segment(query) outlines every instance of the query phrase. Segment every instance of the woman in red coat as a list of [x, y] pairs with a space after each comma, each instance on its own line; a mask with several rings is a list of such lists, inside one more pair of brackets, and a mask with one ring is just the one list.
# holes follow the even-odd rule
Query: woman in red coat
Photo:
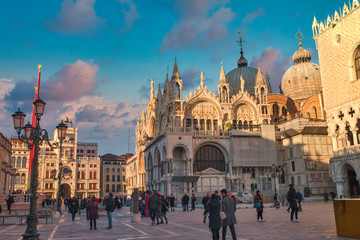
[[88, 212], [88, 217], [90, 220], [90, 230], [92, 230], [92, 223], [94, 223], [94, 230], [97, 230], [96, 225], [96, 219], [99, 218], [98, 211], [98, 205], [96, 204], [96, 200], [94, 197], [91, 202], [87, 208]]

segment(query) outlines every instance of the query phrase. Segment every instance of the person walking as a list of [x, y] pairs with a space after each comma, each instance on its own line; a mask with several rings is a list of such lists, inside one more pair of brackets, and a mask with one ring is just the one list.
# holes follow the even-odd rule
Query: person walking
[[148, 204], [149, 214], [152, 221], [152, 225], [156, 224], [155, 223], [155, 218], [157, 214], [157, 198], [155, 192], [155, 190], [152, 195], [150, 197], [148, 201]]
[[173, 194], [171, 194], [170, 199], [170, 203], [171, 211], [175, 211], [175, 198]]
[[209, 213], [209, 228], [211, 229], [212, 233], [212, 239], [215, 240], [219, 240], [220, 238], [219, 233], [221, 225], [220, 210], [220, 200], [219, 202], [218, 197], [216, 194], [212, 194], [209, 200], [206, 204], [206, 207], [204, 213], [204, 220]]
[[8, 213], [11, 214], [11, 206], [13, 202], [14, 204], [14, 198], [10, 195], [8, 195], [8, 197], [6, 201]]
[[[162, 197], [160, 192], [158, 192], [156, 196], [157, 197], [156, 201], [157, 205], [157, 213], [156, 215], [157, 225], [162, 224], [164, 223], [162, 215], [163, 204], [162, 201]], [[159, 221], [160, 220], [162, 221]]]
[[226, 217], [222, 222], [222, 227], [223, 225], [222, 232], [222, 239], [225, 240], [226, 236], [227, 226], [229, 226], [233, 240], [237, 240], [235, 229], [233, 225], [237, 223], [235, 215], [236, 207], [236, 203], [233, 198], [232, 198], [227, 195], [227, 190], [225, 189], [220, 190], [222, 198], [221, 204], [222, 210], [225, 213]]
[[183, 207], [183, 211], [189, 211], [188, 206], [189, 200], [190, 200], [188, 195], [189, 194], [185, 193], [182, 198], [181, 200], [182, 202]]
[[290, 218], [291, 222], [294, 222], [293, 218], [295, 213], [295, 222], [298, 222], [298, 208], [297, 203], [298, 205], [298, 200], [296, 196], [295, 186], [292, 184], [289, 185], [289, 190], [287, 194], [287, 201], [289, 202], [291, 210], [291, 216]]
[[262, 193], [258, 190], [257, 189], [256, 194], [254, 198], [254, 205], [256, 209], [257, 213], [257, 222], [264, 222], [263, 217], [263, 200], [261, 194]]
[[168, 219], [166, 214], [169, 208], [169, 202], [167, 201], [168, 200], [163, 197], [165, 196], [161, 196], [162, 204], [162, 216], [165, 220], [165, 223], [168, 224]]
[[191, 211], [195, 210], [195, 206], [197, 201], [197, 199], [195, 195], [196, 194], [192, 194], [191, 199]]
[[107, 199], [105, 209], [107, 213], [108, 219], [108, 227], [105, 229], [112, 229], [112, 213], [115, 209], [115, 202], [113, 196], [113, 195], [110, 191], [109, 196]]
[[96, 204], [96, 200], [97, 199], [93, 198], [90, 203], [87, 207], [88, 218], [90, 221], [90, 229], [91, 231], [94, 225], [94, 230], [97, 230], [96, 225], [96, 219], [100, 218], [99, 217], [98, 210], [98, 205]]
[[78, 213], [79, 209], [79, 203], [75, 196], [71, 199], [70, 204], [70, 208], [72, 215], [72, 221], [76, 220], [75, 219], [75, 214]]
[[204, 216], [203, 222], [205, 225], [206, 221], [208, 215], [208, 212], [205, 211], [207, 206], [207, 205], [211, 198], [210, 192], [207, 192], [207, 195], [202, 199], [202, 203], [204, 207]]
[[298, 202], [298, 211], [302, 212], [302, 204], [303, 196], [300, 190], [297, 190], [296, 197], [297, 201], [298, 200], [297, 204]]
[[274, 207], [276, 208], [280, 208], [280, 204], [278, 195], [279, 194], [275, 193], [274, 198]]
[[323, 195], [324, 195], [324, 199], [325, 203], [327, 203], [329, 199], [328, 195], [329, 194], [325, 191]]

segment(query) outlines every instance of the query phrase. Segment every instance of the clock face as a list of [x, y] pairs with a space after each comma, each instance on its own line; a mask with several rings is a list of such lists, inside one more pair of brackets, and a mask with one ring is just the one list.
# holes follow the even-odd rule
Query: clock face
[[72, 169], [71, 171], [70, 167], [66, 166], [63, 168], [63, 174], [66, 175], [71, 175], [72, 173]]

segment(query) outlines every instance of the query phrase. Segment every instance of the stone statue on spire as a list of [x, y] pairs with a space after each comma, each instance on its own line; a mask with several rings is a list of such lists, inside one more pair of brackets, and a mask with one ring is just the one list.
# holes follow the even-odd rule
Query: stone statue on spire
[[241, 91], [244, 92], [245, 82], [241, 74], [240, 78], [241, 86]]
[[201, 86], [203, 89], [204, 85], [204, 79], [205, 81], [204, 76], [202, 71], [200, 76], [201, 80]]

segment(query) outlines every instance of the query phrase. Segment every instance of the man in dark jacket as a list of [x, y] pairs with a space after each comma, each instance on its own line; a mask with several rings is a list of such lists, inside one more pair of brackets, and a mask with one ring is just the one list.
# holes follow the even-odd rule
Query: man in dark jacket
[[14, 200], [13, 196], [11, 196], [9, 195], [6, 201], [7, 205], [8, 212], [10, 215], [11, 211], [11, 206], [13, 202], [14, 204]]
[[[163, 206], [162, 197], [160, 192], [158, 192], [157, 195], [157, 201], [156, 199], [157, 205], [157, 214], [156, 212], [157, 225], [165, 223], [164, 222], [162, 216], [162, 210]], [[161, 222], [158, 221], [161, 220]]]
[[[202, 203], [204, 207], [205, 210], [207, 206], [207, 205], [210, 200], [210, 192], [208, 192], [206, 196], [202, 199]], [[206, 214], [204, 210], [204, 220], [203, 221], [205, 225], [207, 217], [208, 216], [208, 212], [206, 212]]]
[[170, 203], [171, 211], [175, 211], [175, 198], [173, 194], [172, 193], [169, 199]]
[[287, 194], [287, 201], [289, 202], [291, 210], [291, 222], [294, 222], [293, 217], [295, 212], [295, 222], [298, 222], [298, 208], [297, 203], [298, 205], [298, 199], [297, 201], [296, 195], [295, 186], [292, 184], [289, 185], [289, 190]]
[[148, 201], [148, 204], [149, 214], [152, 221], [152, 225], [156, 224], [155, 223], [155, 218], [157, 214], [157, 199], [158, 199], [156, 195], [155, 190], [152, 195], [150, 197]]
[[109, 197], [107, 199], [105, 209], [107, 213], [108, 219], [108, 227], [105, 229], [112, 229], [112, 213], [115, 209], [115, 202], [113, 196], [113, 194], [111, 193], [109, 193]]
[[70, 204], [70, 208], [72, 215], [72, 220], [73, 222], [75, 218], [75, 214], [78, 212], [79, 208], [79, 204], [78, 201], [75, 196], [71, 199]]
[[227, 226], [229, 226], [233, 240], [237, 240], [235, 229], [233, 225], [237, 223], [235, 215], [236, 208], [236, 204], [235, 200], [227, 195], [227, 190], [225, 189], [220, 190], [222, 198], [221, 204], [222, 210], [226, 215], [226, 218], [223, 220], [222, 225], [223, 226], [222, 233], [222, 239], [225, 240], [226, 236]]
[[181, 200], [182, 202], [183, 207], [183, 211], [189, 211], [188, 206], [188, 204], [190, 199], [187, 193], [185, 193], [182, 198]]

